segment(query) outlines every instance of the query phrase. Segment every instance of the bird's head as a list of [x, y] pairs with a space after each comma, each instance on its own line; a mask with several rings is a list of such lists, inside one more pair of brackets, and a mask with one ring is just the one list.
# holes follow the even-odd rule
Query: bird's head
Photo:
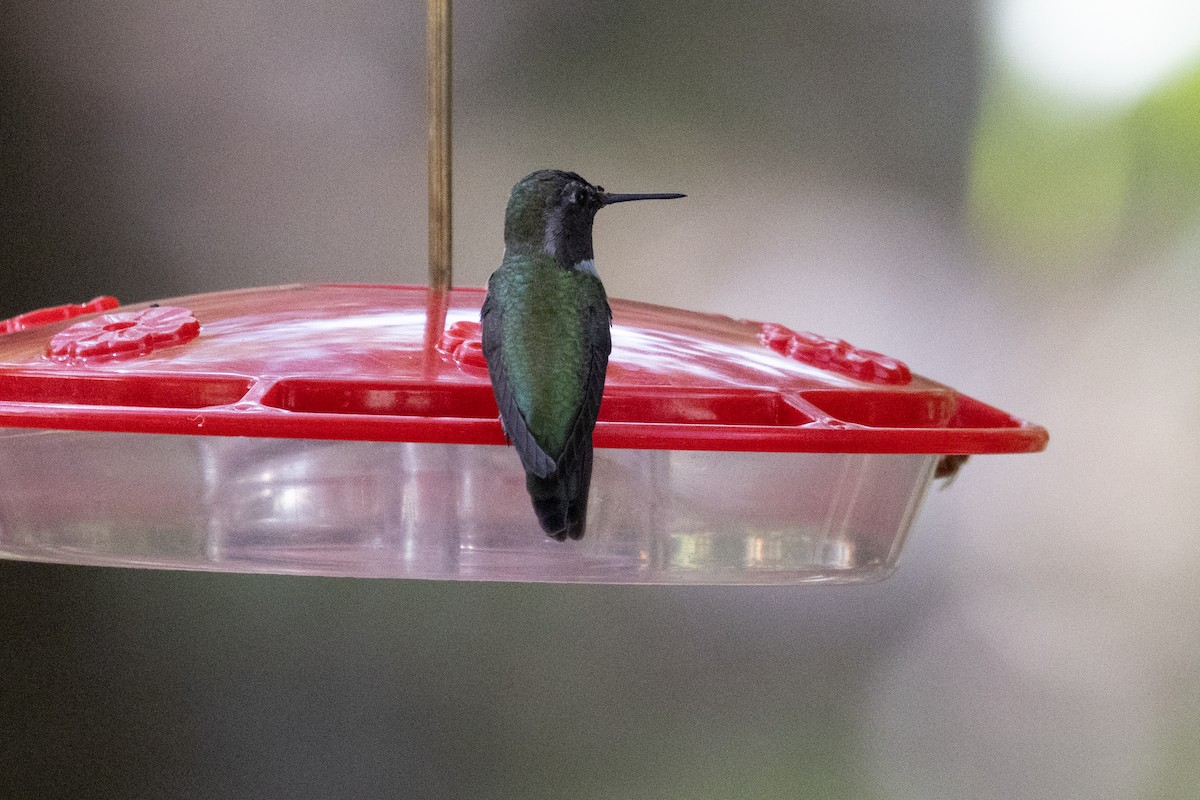
[[549, 253], [565, 268], [574, 268], [593, 259], [592, 228], [596, 213], [606, 205], [633, 200], [682, 198], [683, 194], [614, 194], [588, 182], [576, 173], [557, 170], [539, 170], [520, 180], [513, 188], [506, 211], [505, 224], [505, 244], [508, 251], [514, 253]]

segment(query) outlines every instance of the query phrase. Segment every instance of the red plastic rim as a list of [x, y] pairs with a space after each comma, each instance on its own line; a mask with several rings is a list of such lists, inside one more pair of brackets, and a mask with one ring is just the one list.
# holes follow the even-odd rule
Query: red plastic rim
[[[484, 293], [470, 288], [432, 295], [422, 286], [305, 285], [225, 292], [174, 299], [156, 308], [145, 305], [0, 335], [0, 426], [230, 436], [498, 444], [504, 442], [479, 342], [478, 316]], [[614, 299], [613, 352], [595, 440], [597, 447], [648, 449], [959, 454], [1034, 452], [1046, 447], [1047, 431], [911, 372], [898, 360], [833, 339], [780, 327]]]

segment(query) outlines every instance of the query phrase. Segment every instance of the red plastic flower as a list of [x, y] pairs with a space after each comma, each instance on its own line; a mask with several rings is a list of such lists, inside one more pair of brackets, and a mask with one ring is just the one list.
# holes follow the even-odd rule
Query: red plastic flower
[[845, 341], [808, 332], [797, 333], [783, 326], [773, 323], [763, 323], [760, 328], [759, 339], [766, 346], [793, 359], [827, 370], [837, 372], [863, 381], [896, 385], [903, 385], [911, 382], [911, 373], [907, 365], [898, 360], [877, 352], [857, 348]]
[[194, 339], [200, 333], [200, 324], [190, 310], [181, 307], [155, 306], [136, 312], [121, 312], [103, 315], [71, 325], [53, 336], [47, 350], [47, 356], [55, 360], [104, 359], [128, 358], [142, 355], [161, 348], [182, 344]]
[[451, 355], [460, 366], [465, 366], [486, 369], [487, 363], [483, 354], [481, 338], [482, 332], [480, 323], [466, 320], [461, 320], [451, 325], [445, 332], [438, 346], [441, 351]]

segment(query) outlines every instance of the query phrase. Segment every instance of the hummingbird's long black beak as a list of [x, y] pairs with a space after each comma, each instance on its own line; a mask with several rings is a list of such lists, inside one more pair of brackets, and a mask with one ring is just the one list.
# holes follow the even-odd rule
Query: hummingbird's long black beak
[[677, 193], [642, 193], [624, 194], [610, 193], [606, 192], [601, 196], [602, 204], [607, 205], [615, 203], [639, 200], [670, 199], [677, 199], [686, 197], [686, 195]]

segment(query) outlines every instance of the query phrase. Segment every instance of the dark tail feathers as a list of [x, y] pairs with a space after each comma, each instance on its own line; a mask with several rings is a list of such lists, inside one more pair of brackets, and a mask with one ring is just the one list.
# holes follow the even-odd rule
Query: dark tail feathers
[[559, 541], [581, 539], [585, 532], [589, 490], [592, 470], [592, 451], [588, 446], [573, 463], [560, 461], [556, 471], [543, 478], [528, 473], [526, 483], [535, 513], [542, 528], [550, 536]]

